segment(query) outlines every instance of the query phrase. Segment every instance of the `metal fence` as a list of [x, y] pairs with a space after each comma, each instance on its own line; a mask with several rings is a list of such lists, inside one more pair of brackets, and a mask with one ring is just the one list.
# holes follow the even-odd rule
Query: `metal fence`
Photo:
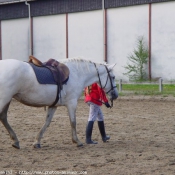
[[123, 95], [127, 94], [144, 95], [173, 95], [175, 98], [175, 82], [164, 82], [162, 78], [160, 78], [156, 81], [152, 82], [125, 82], [121, 80], [123, 79], [118, 80], [117, 83], [118, 89], [120, 94]]

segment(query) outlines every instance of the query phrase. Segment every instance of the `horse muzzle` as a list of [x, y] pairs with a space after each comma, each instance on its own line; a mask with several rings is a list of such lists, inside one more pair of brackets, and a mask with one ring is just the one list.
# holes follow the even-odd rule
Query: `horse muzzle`
[[116, 100], [118, 98], [118, 94], [115, 90], [111, 90], [110, 95], [110, 100]]

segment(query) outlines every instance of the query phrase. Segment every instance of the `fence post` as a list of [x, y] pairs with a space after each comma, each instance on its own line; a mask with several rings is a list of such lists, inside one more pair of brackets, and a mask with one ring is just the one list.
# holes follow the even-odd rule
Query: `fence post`
[[162, 92], [163, 90], [163, 83], [162, 85], [163, 79], [161, 78], [159, 78], [159, 92]]
[[122, 92], [122, 79], [120, 79], [119, 82], [119, 92]]

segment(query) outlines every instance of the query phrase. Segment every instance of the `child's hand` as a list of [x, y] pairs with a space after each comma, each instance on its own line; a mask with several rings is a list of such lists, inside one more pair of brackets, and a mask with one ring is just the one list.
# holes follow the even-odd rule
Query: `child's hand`
[[108, 109], [109, 108], [111, 107], [109, 103], [107, 102], [106, 101], [105, 105]]

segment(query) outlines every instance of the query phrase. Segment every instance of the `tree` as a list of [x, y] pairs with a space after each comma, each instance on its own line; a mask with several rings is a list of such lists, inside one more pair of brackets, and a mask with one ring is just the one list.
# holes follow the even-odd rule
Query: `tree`
[[148, 57], [149, 53], [147, 47], [145, 46], [143, 37], [138, 37], [137, 42], [137, 47], [138, 48], [134, 49], [133, 54], [130, 54], [128, 57], [130, 63], [127, 63], [127, 66], [123, 67], [127, 70], [127, 72], [123, 74], [128, 76], [130, 81], [143, 81], [148, 80], [148, 77], [145, 68], [148, 62]]

